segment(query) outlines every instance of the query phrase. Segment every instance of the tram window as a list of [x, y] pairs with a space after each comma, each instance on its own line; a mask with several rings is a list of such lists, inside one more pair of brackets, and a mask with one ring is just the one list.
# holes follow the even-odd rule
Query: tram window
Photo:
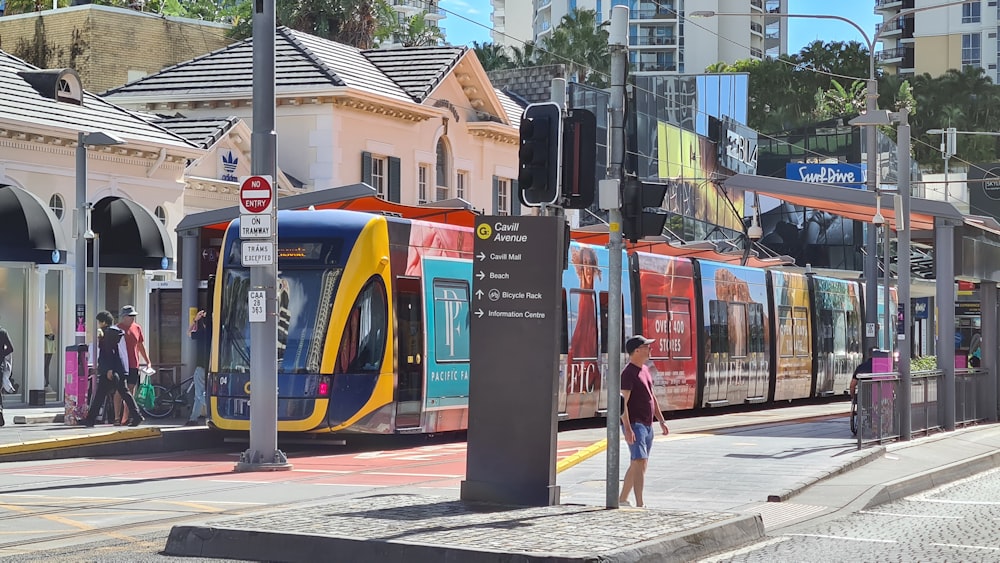
[[828, 355], [833, 353], [834, 349], [833, 322], [833, 311], [826, 309], [820, 310], [820, 326], [819, 353]]
[[793, 312], [794, 322], [794, 351], [796, 356], [805, 357], [809, 356], [809, 343], [810, 339], [809, 335], [808, 312], [806, 308], [802, 307], [796, 307]]
[[745, 303], [729, 303], [728, 335], [731, 357], [739, 358], [748, 356], [749, 332], [749, 326], [746, 307]]
[[833, 319], [834, 319], [833, 330], [833, 350], [836, 355], [843, 355], [847, 353], [847, 340], [848, 334], [846, 320], [846, 311], [839, 310], [834, 312]]
[[367, 283], [360, 293], [348, 316], [338, 355], [335, 373], [367, 373], [378, 374], [385, 351], [387, 324], [387, 309], [385, 289], [380, 277], [373, 277]]
[[847, 334], [847, 343], [849, 352], [857, 352], [861, 350], [861, 344], [860, 327], [857, 313], [853, 311], [846, 312]]
[[795, 345], [794, 338], [794, 322], [791, 308], [786, 306], [778, 306], [778, 351], [779, 357], [793, 357]]
[[670, 335], [668, 302], [667, 297], [651, 296], [646, 299], [645, 317], [646, 321], [643, 334], [654, 341], [650, 346], [650, 359], [669, 359], [669, 345], [664, 345], [669, 341]]
[[692, 352], [691, 313], [691, 302], [687, 299], [671, 299], [669, 316], [670, 320], [669, 345], [671, 356], [676, 359], [688, 359], [692, 357]]
[[433, 279], [435, 325], [433, 335], [435, 343], [435, 358], [438, 363], [461, 362], [469, 362], [469, 329], [470, 323], [469, 300], [470, 289], [468, 281]]
[[710, 328], [709, 333], [711, 348], [710, 352], [717, 353], [728, 352], [729, 347], [728, 340], [728, 316], [727, 303], [719, 300], [712, 300], [709, 305], [710, 313]]
[[751, 333], [752, 337], [751, 344], [751, 352], [762, 353], [766, 352], [766, 331], [764, 309], [764, 305], [759, 303], [750, 303], [751, 317]]

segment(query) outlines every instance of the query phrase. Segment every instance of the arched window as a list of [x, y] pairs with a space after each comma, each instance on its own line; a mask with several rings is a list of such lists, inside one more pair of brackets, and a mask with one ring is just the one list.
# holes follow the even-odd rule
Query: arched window
[[167, 218], [165, 209], [161, 206], [157, 206], [154, 211], [155, 216], [157, 217], [162, 224], [166, 225], [166, 218]]
[[436, 166], [436, 186], [449, 187], [449, 165], [450, 156], [448, 153], [448, 144], [446, 139], [443, 135], [438, 141], [437, 145]]
[[53, 212], [57, 219], [61, 220], [63, 216], [65, 208], [65, 203], [61, 195], [57, 194], [53, 194], [50, 198], [48, 203], [49, 207]]

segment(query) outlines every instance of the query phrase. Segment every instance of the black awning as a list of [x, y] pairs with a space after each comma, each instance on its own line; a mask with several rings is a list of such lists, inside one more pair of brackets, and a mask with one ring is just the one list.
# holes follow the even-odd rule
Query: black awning
[[33, 194], [23, 189], [12, 186], [0, 186], [0, 242], [0, 261], [32, 262], [39, 264], [62, 264], [66, 263], [67, 245], [57, 219], [51, 210]]
[[[148, 270], [170, 269], [173, 265], [172, 245], [166, 231], [160, 221], [139, 204], [133, 201], [116, 197], [106, 197], [97, 202], [93, 209], [91, 220], [92, 230], [99, 236], [100, 260], [99, 267], [137, 268]], [[88, 252], [88, 262], [93, 266], [92, 247]]]

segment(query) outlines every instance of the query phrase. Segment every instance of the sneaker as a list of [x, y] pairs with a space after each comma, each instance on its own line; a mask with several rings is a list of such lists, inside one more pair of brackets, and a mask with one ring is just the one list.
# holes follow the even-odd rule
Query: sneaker
[[201, 426], [204, 424], [196, 420], [189, 420], [183, 425], [186, 426]]
[[95, 426], [95, 423], [91, 421], [87, 420], [80, 420], [77, 422], [77, 426], [82, 426], [86, 427], [91, 428]]
[[136, 417], [135, 417], [128, 422], [128, 426], [133, 427], [139, 426], [141, 424], [145, 421], [145, 418], [140, 415]]
[[630, 502], [627, 500], [619, 500], [619, 505], [622, 506], [628, 507], [631, 506]]

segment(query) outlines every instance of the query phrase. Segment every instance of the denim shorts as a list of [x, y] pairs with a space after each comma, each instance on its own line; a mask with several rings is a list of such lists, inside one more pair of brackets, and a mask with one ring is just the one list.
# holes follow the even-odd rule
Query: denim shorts
[[653, 442], [654, 435], [652, 426], [639, 423], [631, 423], [631, 427], [635, 436], [635, 440], [629, 446], [631, 460], [644, 459], [648, 459]]

